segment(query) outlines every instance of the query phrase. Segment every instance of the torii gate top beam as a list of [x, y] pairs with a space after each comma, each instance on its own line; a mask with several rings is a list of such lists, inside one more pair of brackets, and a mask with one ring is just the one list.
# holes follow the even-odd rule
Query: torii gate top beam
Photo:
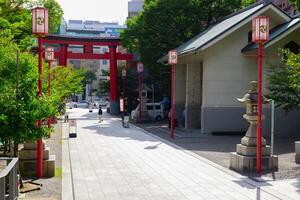
[[118, 38], [113, 38], [93, 37], [77, 37], [73, 36], [57, 35], [45, 35], [47, 36], [43, 38], [43, 43], [52, 44], [56, 44], [75, 45], [85, 45], [104, 46], [117, 46], [121, 45], [121, 40]]

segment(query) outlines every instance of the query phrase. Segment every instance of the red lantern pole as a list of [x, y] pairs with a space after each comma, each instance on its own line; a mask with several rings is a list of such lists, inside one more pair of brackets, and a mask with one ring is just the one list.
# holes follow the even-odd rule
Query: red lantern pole
[[139, 73], [138, 81], [139, 89], [139, 124], [143, 123], [142, 122], [142, 118], [141, 103], [141, 74]]
[[171, 75], [171, 111], [170, 115], [171, 119], [170, 119], [171, 121], [170, 124], [171, 122], [170, 126], [171, 130], [170, 128], [170, 138], [172, 138], [173, 140], [174, 136], [174, 64], [172, 64]]
[[258, 174], [261, 175], [262, 167], [262, 105], [263, 101], [262, 94], [262, 68], [263, 46], [263, 42], [265, 42], [269, 40], [269, 18], [264, 16], [257, 16], [259, 17], [255, 17], [252, 21], [252, 41], [258, 43], [258, 96], [258, 114], [257, 131], [257, 135], [256, 162], [256, 166]]
[[[40, 98], [42, 95], [42, 56], [42, 38], [39, 34], [38, 39], [38, 94]], [[41, 178], [43, 175], [43, 147], [42, 149], [43, 143], [42, 138], [39, 138], [37, 144], [37, 178]], [[38, 128], [41, 128], [42, 122], [40, 118], [38, 121]]]
[[258, 114], [257, 133], [257, 164], [256, 162], [257, 167], [257, 171], [260, 175], [261, 173], [261, 169], [262, 151], [262, 128], [261, 124], [262, 108], [262, 61], [263, 47], [262, 42], [259, 43], [258, 54]]
[[[49, 69], [48, 76], [48, 96], [51, 96], [51, 72], [50, 74], [51, 66], [51, 60], [49, 60], [48, 63], [48, 71]], [[47, 121], [48, 127], [49, 129], [51, 126], [51, 117], [48, 117]]]
[[170, 50], [168, 54], [168, 64], [172, 65], [171, 66], [171, 102], [170, 119], [170, 138], [173, 139], [174, 137], [174, 94], [175, 74], [175, 66], [173, 65], [177, 64], [177, 52], [173, 50]]

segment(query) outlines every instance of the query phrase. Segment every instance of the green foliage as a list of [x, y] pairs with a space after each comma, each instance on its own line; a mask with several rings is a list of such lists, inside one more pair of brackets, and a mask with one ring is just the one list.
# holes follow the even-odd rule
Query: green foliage
[[61, 7], [57, 1], [55, 0], [40, 0], [42, 5], [49, 10], [49, 32], [52, 33], [57, 33], [62, 19], [63, 13], [63, 11]]
[[40, 5], [45, 7], [49, 9], [49, 32], [52, 33], [58, 32], [57, 31], [62, 18], [63, 12], [60, 6], [56, 0], [13, 0], [15, 1], [0, 0], [0, 36], [5, 35], [5, 37], [10, 37], [20, 46], [21, 50], [25, 50], [29, 48], [33, 44], [32, 29], [32, 24], [31, 9], [36, 6]]
[[3, 39], [0, 44], [0, 119], [0, 140], [5, 141], [11, 139], [18, 143], [28, 140], [36, 139], [47, 134], [48, 130], [44, 128], [39, 129], [35, 123], [40, 119], [44, 119], [51, 114], [48, 104], [49, 99], [45, 97], [37, 98], [37, 59], [28, 53], [21, 53], [19, 56], [19, 70], [17, 70], [17, 60], [16, 55], [18, 50], [17, 45], [8, 40]]
[[287, 50], [282, 50], [282, 61], [283, 61], [281, 65], [277, 65], [272, 67], [269, 74], [269, 81], [270, 97], [275, 100], [278, 106], [282, 106], [287, 111], [294, 109], [300, 109], [300, 54], [295, 54]]
[[256, 3], [256, 0], [242, 0], [242, 7], [246, 7], [252, 4]]
[[[100, 94], [108, 94], [110, 91], [110, 84], [109, 80], [100, 80], [99, 83], [99, 88]], [[102, 76], [109, 76], [110, 74], [108, 70], [102, 70]]]
[[288, 0], [292, 3], [295, 4], [299, 12], [300, 8], [300, 0]]
[[95, 80], [97, 80], [95, 73], [89, 70], [86, 70], [84, 74], [84, 80], [83, 78], [82, 82], [84, 86], [87, 84], [93, 84], [91, 83]]
[[122, 44], [131, 51], [140, 54], [140, 59], [149, 70], [149, 74], [153, 77], [157, 77], [153, 80], [156, 84], [163, 79], [165, 80], [162, 86], [162, 91], [168, 91], [170, 87], [164, 83], [169, 83], [170, 81], [164, 73], [169, 72], [170, 68], [157, 63], [157, 60], [167, 53], [171, 49], [175, 48], [193, 37], [203, 31], [214, 22], [247, 4], [253, 2], [244, 1], [242, 6], [242, 0], [159, 0], [146, 0], [144, 4], [144, 11], [137, 16], [127, 21], [127, 26], [128, 28], [121, 33]]
[[[79, 69], [74, 69], [70, 66], [65, 67], [63, 66], [57, 66], [57, 67], [51, 70], [50, 71], [52, 77], [51, 82], [51, 96], [48, 98], [50, 99], [49, 103], [51, 106], [53, 114], [53, 116], [57, 114], [58, 112], [61, 113], [64, 111], [64, 99], [70, 98], [74, 93], [81, 93], [83, 89], [82, 81], [84, 78], [85, 70]], [[44, 88], [43, 91], [47, 91], [47, 79], [49, 71], [47, 69], [44, 75], [44, 85], [43, 83]]]

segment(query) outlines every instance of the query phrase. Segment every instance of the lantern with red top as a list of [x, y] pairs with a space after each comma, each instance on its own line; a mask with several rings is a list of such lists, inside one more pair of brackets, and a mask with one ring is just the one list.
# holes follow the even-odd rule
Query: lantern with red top
[[252, 41], [257, 43], [264, 42], [269, 40], [269, 18], [265, 16], [258, 16], [252, 20]]
[[54, 48], [50, 47], [47, 47], [45, 50], [45, 60], [48, 61], [53, 61], [54, 59]]
[[175, 71], [174, 66], [176, 63], [177, 65], [178, 59], [177, 51], [173, 50], [170, 50], [168, 53], [168, 64], [170, 64], [172, 66], [171, 71], [171, 102], [170, 119], [170, 138], [174, 138], [174, 69]]
[[257, 146], [256, 153], [257, 151], [256, 158], [256, 166], [258, 174], [261, 175], [262, 165], [262, 69], [263, 47], [263, 43], [269, 40], [269, 18], [265, 16], [257, 16], [259, 17], [255, 17], [252, 21], [252, 41], [258, 43], [258, 98], [257, 119], [258, 117], [257, 126]]
[[[48, 10], [45, 8], [41, 7], [37, 7], [33, 9], [32, 10], [32, 32], [33, 34], [38, 36], [38, 83], [39, 95], [41, 98], [42, 94], [42, 59], [43, 55], [42, 48], [42, 36], [45, 36], [48, 32]], [[43, 152], [42, 147], [43, 145], [42, 138], [39, 138], [37, 144], [37, 178], [39, 178], [43, 177]], [[38, 127], [41, 128], [42, 122], [41, 120], [38, 120]]]
[[48, 34], [48, 10], [45, 8], [41, 7], [37, 7], [33, 9], [32, 10], [32, 33], [36, 35], [44, 35]]

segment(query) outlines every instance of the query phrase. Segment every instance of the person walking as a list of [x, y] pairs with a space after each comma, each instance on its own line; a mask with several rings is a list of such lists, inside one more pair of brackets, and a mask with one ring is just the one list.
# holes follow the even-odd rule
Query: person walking
[[101, 106], [99, 106], [98, 115], [99, 119], [99, 123], [101, 123], [103, 121], [102, 116], [103, 112], [102, 111]]

